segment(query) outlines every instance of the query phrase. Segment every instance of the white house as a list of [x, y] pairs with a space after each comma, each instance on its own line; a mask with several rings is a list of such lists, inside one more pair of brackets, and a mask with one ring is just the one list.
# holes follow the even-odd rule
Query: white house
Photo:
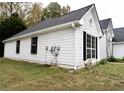
[[100, 54], [101, 59], [105, 59], [111, 57], [113, 55], [112, 46], [112, 40], [114, 37], [113, 29], [112, 20], [113, 19], [109, 18], [107, 19], [101, 20], [100, 23], [102, 31], [103, 31], [103, 35], [101, 39], [100, 40], [100, 45], [101, 49], [100, 52], [101, 56]]
[[[112, 23], [111, 25], [111, 21], [109, 21], [107, 27], [104, 29], [101, 27], [97, 13], [96, 9], [94, 4], [87, 6], [78, 10], [73, 11], [67, 14], [57, 18], [51, 19], [46, 20], [25, 30], [18, 34], [3, 41], [5, 45], [4, 56], [4, 57], [17, 60], [23, 60], [31, 62], [34, 62], [42, 64], [48, 64], [55, 63], [59, 66], [67, 68], [76, 69], [83, 67], [84, 67], [84, 63], [90, 61], [94, 63], [106, 57], [106, 47], [104, 50], [106, 40], [102, 40], [106, 38], [112, 38], [110, 37], [106, 37], [106, 32], [113, 35], [113, 33], [108, 29], [111, 29]], [[59, 55], [56, 58], [55, 55]], [[111, 55], [109, 54], [107, 54], [107, 55]], [[101, 44], [104, 43], [103, 45]]]
[[113, 46], [113, 56], [117, 58], [120, 58], [124, 57], [124, 28], [123, 27], [121, 28], [117, 28], [113, 29], [114, 33]]

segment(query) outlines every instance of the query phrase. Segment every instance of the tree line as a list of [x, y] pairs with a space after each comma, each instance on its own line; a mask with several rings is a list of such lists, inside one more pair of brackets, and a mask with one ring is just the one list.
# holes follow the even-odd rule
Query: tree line
[[52, 2], [45, 7], [44, 8], [42, 3], [37, 3], [23, 2], [25, 3], [19, 2], [1, 2], [0, 5], [0, 55], [2, 58], [4, 51], [4, 44], [1, 42], [4, 40], [24, 30], [28, 27], [33, 26], [33, 25], [38, 23], [49, 18], [53, 18], [61, 16], [69, 12], [70, 12], [70, 7], [69, 5], [63, 6], [62, 7], [59, 3], [55, 2]]

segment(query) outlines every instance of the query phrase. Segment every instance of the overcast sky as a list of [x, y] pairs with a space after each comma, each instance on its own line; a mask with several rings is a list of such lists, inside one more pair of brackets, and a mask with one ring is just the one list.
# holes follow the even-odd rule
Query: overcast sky
[[45, 6], [47, 5], [51, 2], [59, 2], [59, 4], [64, 5], [68, 5], [66, 4], [70, 5], [71, 9], [71, 11], [74, 10], [81, 8], [90, 4], [95, 3], [99, 18], [101, 19], [112, 18], [113, 20], [113, 25], [115, 28], [120, 27], [124, 27], [124, 0], [40, 0], [44, 5]]

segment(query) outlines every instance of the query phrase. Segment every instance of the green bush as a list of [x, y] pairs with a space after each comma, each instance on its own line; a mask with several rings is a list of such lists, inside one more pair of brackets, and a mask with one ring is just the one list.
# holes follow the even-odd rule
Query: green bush
[[100, 61], [99, 64], [103, 64], [103, 65], [107, 63], [108, 61], [105, 59], [104, 59]]
[[124, 57], [122, 57], [122, 61], [124, 61]]
[[124, 61], [124, 57], [120, 58], [111, 57], [107, 59], [109, 62], [123, 62]]
[[111, 56], [112, 57], [108, 58], [108, 61], [111, 62], [117, 62], [117, 59], [115, 57]]
[[116, 62], [121, 62], [122, 60], [123, 59], [117, 58], [116, 57]]

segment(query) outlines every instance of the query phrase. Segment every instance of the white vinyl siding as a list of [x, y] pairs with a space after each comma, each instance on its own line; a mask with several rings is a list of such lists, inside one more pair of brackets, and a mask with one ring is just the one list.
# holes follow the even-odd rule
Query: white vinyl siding
[[124, 43], [119, 43], [121, 44], [117, 43], [119, 44], [115, 43], [117, 44], [113, 44], [113, 56], [116, 58], [120, 58], [124, 57]]
[[56, 45], [56, 46], [60, 46], [61, 49], [60, 50], [58, 58], [58, 64], [60, 64], [60, 65], [65, 67], [67, 66], [71, 68], [73, 68], [74, 64], [74, 29], [70, 28], [66, 29], [65, 29], [52, 32], [46, 33], [39, 35], [38, 36], [38, 40], [37, 55], [32, 55], [31, 52], [31, 37], [36, 37], [34, 36], [33, 36], [21, 39], [20, 48], [20, 54], [17, 55], [15, 51], [16, 49], [16, 41], [12, 41], [12, 42], [5, 43], [5, 55], [4, 55], [5, 57], [17, 59], [31, 61], [35, 61], [39, 63], [43, 63], [47, 61], [47, 63], [49, 63], [53, 61], [53, 57], [50, 52], [49, 53], [48, 51], [46, 55], [46, 46], [48, 46], [48, 49], [50, 49], [50, 47]]
[[101, 37], [100, 42], [100, 60], [105, 59], [107, 55], [106, 52], [106, 45], [107, 47], [106, 42], [106, 34], [103, 34], [105, 35]]

